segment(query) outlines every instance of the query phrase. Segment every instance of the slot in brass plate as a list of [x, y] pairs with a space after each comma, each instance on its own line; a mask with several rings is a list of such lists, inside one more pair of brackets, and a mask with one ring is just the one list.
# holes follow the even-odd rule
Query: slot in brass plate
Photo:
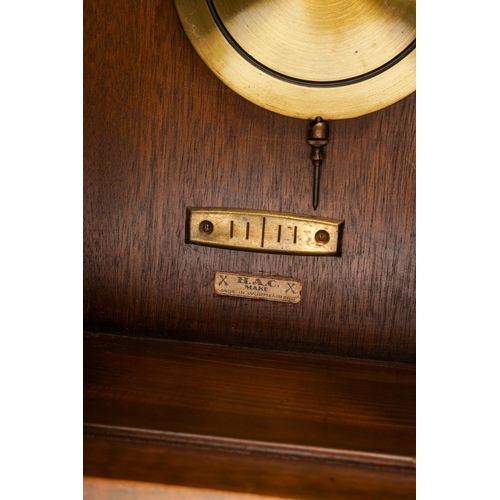
[[319, 217], [269, 211], [225, 208], [198, 208], [188, 207], [187, 212], [186, 237], [187, 243], [237, 250], [298, 255], [340, 255], [340, 248], [341, 232], [344, 221]]

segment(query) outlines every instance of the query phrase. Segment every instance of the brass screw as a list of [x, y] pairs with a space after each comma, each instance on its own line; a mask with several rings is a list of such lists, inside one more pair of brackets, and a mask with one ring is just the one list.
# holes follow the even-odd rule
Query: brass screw
[[205, 220], [201, 222], [199, 227], [200, 231], [201, 232], [207, 235], [211, 234], [213, 231], [214, 227], [212, 223], [209, 221]]
[[315, 240], [320, 243], [328, 243], [330, 237], [328, 232], [324, 230], [320, 230], [318, 231], [317, 231], [315, 236]]

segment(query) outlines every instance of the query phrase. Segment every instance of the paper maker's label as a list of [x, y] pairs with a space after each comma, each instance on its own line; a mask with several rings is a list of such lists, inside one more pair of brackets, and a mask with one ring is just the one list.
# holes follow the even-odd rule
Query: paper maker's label
[[290, 278], [254, 275], [235, 273], [218, 271], [215, 273], [214, 286], [215, 292], [219, 295], [248, 298], [259, 299], [282, 302], [296, 303], [300, 302], [302, 285], [300, 281]]

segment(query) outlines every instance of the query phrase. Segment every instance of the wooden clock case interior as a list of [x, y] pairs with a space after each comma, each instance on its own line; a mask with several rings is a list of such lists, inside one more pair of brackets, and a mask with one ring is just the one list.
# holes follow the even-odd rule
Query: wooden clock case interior
[[[172, 0], [107, 1], [87, 0], [84, 5], [84, 194], [84, 497], [89, 498], [207, 498], [402, 499], [415, 497], [415, 93], [380, 111], [357, 118], [329, 121], [331, 138], [322, 170], [321, 197], [317, 215], [346, 220], [340, 258], [255, 253], [189, 245], [183, 241], [187, 206], [256, 208], [302, 214], [311, 214], [311, 172], [305, 120], [275, 114], [242, 98], [218, 80], [197, 55], [181, 26]], [[215, 296], [212, 289], [216, 270], [293, 277], [304, 283], [301, 303], [293, 304]]]

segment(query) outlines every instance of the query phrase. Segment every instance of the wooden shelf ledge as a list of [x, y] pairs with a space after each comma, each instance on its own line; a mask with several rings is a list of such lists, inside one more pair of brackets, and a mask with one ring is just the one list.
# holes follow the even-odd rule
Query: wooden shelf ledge
[[87, 476], [292, 498], [398, 498], [415, 498], [415, 366], [315, 355], [244, 349], [210, 345], [84, 333], [84, 472]]

